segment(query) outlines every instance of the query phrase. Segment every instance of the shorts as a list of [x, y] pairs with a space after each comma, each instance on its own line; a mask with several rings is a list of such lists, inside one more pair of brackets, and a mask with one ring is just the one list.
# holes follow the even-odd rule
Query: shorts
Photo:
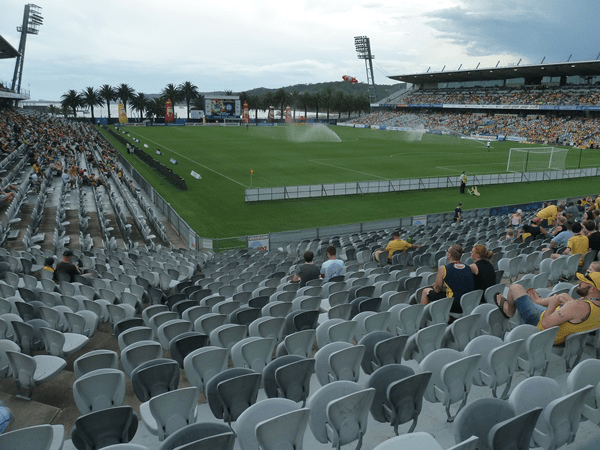
[[439, 292], [439, 293], [432, 289], [427, 295], [428, 300], [431, 302], [442, 299], [442, 298], [446, 298], [446, 294], [445, 291], [443, 291]]
[[541, 315], [546, 309], [545, 307], [537, 304], [533, 301], [529, 295], [524, 295], [514, 300], [514, 304], [522, 319], [525, 323], [536, 326], [538, 325]]

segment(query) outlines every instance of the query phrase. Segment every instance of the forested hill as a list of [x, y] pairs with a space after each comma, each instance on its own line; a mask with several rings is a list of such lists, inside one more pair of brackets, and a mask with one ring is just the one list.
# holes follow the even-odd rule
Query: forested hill
[[[359, 96], [367, 93], [372, 87], [365, 83], [358, 83], [354, 84], [342, 81], [337, 82], [328, 82], [309, 84], [299, 84], [283, 87], [286, 92], [308, 93], [312, 94], [325, 91], [330, 87], [333, 92], [340, 91], [346, 94], [350, 94]], [[404, 83], [398, 83], [391, 85], [376, 85], [376, 100], [384, 98], [393, 93], [396, 92], [404, 87]], [[248, 96], [256, 95], [261, 96], [268, 92], [276, 93], [280, 88], [272, 89], [261, 87], [246, 91]]]

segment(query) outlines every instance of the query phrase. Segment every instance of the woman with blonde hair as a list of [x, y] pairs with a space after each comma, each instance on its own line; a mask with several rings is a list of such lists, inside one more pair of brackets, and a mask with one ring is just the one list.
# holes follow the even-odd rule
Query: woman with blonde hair
[[[489, 287], [496, 285], [496, 279], [495, 270], [491, 262], [493, 256], [493, 252], [487, 249], [485, 245], [477, 244], [471, 249], [471, 257], [475, 262], [469, 266], [473, 272], [474, 282], [474, 290], [480, 289], [484, 291]], [[481, 303], [485, 302], [484, 296], [482, 293]]]
[[470, 266], [466, 265], [461, 262], [461, 257], [463, 253], [462, 245], [454, 244], [447, 250], [447, 257], [448, 263], [438, 269], [437, 276], [432, 288], [427, 288], [423, 290], [421, 298], [421, 303], [426, 304], [442, 298], [454, 298], [451, 312], [462, 313], [460, 302], [462, 295], [473, 290], [474, 281], [473, 277], [473, 273]]

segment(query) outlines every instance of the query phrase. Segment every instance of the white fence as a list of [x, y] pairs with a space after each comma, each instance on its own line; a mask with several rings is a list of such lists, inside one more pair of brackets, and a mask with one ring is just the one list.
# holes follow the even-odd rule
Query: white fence
[[[422, 178], [359, 182], [278, 187], [266, 188], [253, 188], [245, 190], [245, 202], [252, 202], [340, 196], [384, 193], [458, 187], [460, 183], [460, 176], [446, 177]], [[516, 173], [469, 175], [468, 186], [476, 186], [557, 180], [598, 176], [600, 172], [600, 168], [586, 168], [555, 171], [547, 171]]]

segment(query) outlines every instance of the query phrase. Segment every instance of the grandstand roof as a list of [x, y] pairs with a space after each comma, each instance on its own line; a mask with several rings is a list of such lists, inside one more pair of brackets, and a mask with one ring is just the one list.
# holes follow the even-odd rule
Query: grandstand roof
[[17, 58], [15, 57], [19, 56], [19, 52], [7, 41], [0, 35], [0, 59]]
[[455, 71], [432, 72], [413, 74], [390, 76], [389, 78], [395, 80], [414, 84], [456, 82], [480, 81], [519, 78], [523, 78], [528, 79], [549, 76], [549, 77], [572, 76], [589, 76], [600, 75], [600, 61], [596, 60], [592, 61], [585, 61], [513, 66], [457, 70]]

